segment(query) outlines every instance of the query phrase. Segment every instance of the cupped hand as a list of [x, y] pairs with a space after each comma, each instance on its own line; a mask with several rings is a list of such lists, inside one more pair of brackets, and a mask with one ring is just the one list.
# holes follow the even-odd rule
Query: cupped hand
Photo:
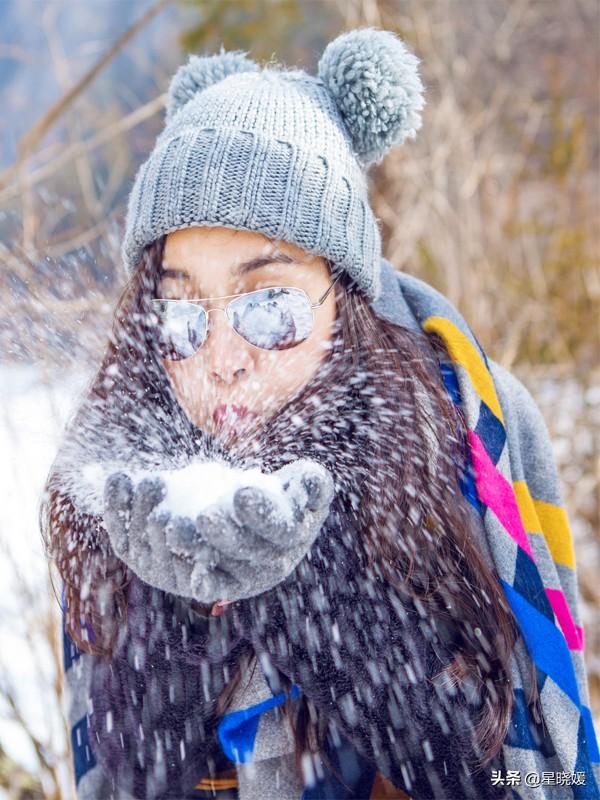
[[112, 474], [105, 484], [105, 525], [115, 552], [142, 580], [163, 590], [194, 598], [203, 603], [213, 603], [220, 598], [228, 598], [212, 610], [217, 615], [226, 603], [260, 594], [285, 579], [308, 552], [328, 514], [334, 491], [333, 478], [322, 465], [309, 459], [299, 459], [274, 472], [281, 482], [281, 497], [274, 501], [259, 487], [249, 485], [236, 490], [233, 496], [205, 508], [194, 520], [157, 508], [166, 495], [165, 483], [158, 477], [144, 479], [136, 487], [125, 473]]

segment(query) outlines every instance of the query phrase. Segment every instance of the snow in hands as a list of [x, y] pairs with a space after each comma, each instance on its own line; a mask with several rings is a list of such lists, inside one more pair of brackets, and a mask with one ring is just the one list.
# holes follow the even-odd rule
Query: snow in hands
[[222, 462], [193, 462], [184, 469], [133, 475], [114, 471], [106, 480], [104, 490], [104, 523], [115, 552], [142, 580], [161, 589], [209, 603], [221, 598], [233, 600], [254, 596], [270, 589], [286, 577], [306, 554], [328, 514], [334, 490], [332, 477], [322, 465], [309, 459], [298, 459], [267, 476], [257, 469], [244, 470], [233, 468]]

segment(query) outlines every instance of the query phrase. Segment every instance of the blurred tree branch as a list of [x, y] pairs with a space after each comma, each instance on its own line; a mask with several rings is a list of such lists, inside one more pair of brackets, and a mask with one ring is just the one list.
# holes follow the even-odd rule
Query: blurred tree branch
[[44, 795], [43, 788], [37, 776], [32, 775], [20, 765], [13, 760], [0, 745], [0, 789], [5, 791], [8, 800], [44, 800]]
[[43, 181], [50, 177], [72, 161], [104, 144], [124, 132], [133, 128], [153, 115], [165, 106], [166, 98], [166, 93], [163, 93], [119, 120], [99, 130], [96, 134], [85, 141], [75, 143], [67, 147], [54, 159], [29, 173], [0, 191], [0, 203], [4, 203], [9, 200], [20, 195], [23, 190]]
[[[49, 5], [42, 15], [42, 22], [45, 32], [49, 50], [57, 80], [62, 90], [66, 93], [71, 82], [70, 71], [61, 36], [56, 24], [56, 20], [58, 9], [56, 5]], [[80, 157], [76, 161], [75, 165], [82, 196], [87, 210], [97, 224], [102, 214], [102, 209], [95, 189], [93, 173], [93, 166], [90, 160]], [[69, 141], [73, 143], [82, 139], [82, 120], [80, 115], [69, 114], [65, 116]]]
[[89, 85], [118, 52], [158, 13], [168, 6], [174, 0], [157, 0], [138, 20], [119, 36], [109, 49], [82, 77], [73, 87], [54, 104], [19, 142], [17, 147], [18, 155], [16, 162], [0, 176], [0, 186], [5, 186], [19, 170], [30, 153], [41, 141], [49, 130], [71, 104]]

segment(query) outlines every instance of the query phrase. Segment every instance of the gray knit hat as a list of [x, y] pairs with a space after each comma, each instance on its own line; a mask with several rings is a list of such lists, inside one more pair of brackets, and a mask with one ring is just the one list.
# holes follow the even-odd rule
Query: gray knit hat
[[213, 56], [193, 56], [175, 74], [169, 87], [165, 127], [147, 161], [139, 168], [129, 200], [122, 254], [129, 273], [135, 271], [144, 247], [162, 235], [181, 228], [208, 224], [260, 232], [271, 238], [290, 242], [343, 268], [372, 302], [379, 297], [381, 244], [378, 222], [369, 206], [366, 167], [381, 161], [389, 148], [415, 136], [421, 125], [424, 89], [416, 69], [420, 61], [393, 32], [363, 27], [341, 35], [327, 45], [318, 64], [318, 78], [300, 70], [253, 63], [242, 51], [223, 51]]

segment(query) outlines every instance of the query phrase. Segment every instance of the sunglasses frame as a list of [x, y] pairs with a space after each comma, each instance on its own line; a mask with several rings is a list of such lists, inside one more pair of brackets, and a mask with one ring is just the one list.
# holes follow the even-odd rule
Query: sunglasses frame
[[[216, 306], [208, 309], [204, 309], [207, 315], [207, 333], [204, 341], [193, 355], [197, 353], [205, 343], [208, 337], [210, 329], [208, 324], [210, 312], [218, 310], [223, 311], [232, 329], [246, 344], [259, 350], [264, 350], [277, 353], [277, 349], [263, 348], [250, 342], [235, 329], [227, 312], [229, 306], [233, 299], [265, 291], [271, 289], [292, 289], [303, 293], [309, 302], [312, 313], [313, 328], [311, 328], [311, 333], [314, 326], [314, 309], [318, 308], [322, 306], [333, 287], [341, 276], [341, 271], [334, 279], [325, 292], [316, 303], [312, 303], [310, 298], [304, 289], [292, 286], [271, 286], [246, 292], [208, 298], [153, 298], [152, 301], [175, 303], [184, 302], [194, 304], [199, 304], [208, 301], [223, 300], [233, 298], [223, 306]], [[194, 356], [188, 356], [178, 360], [184, 360]], [[291, 347], [296, 346], [303, 342], [299, 342]], [[301, 341], [306, 341], [307, 337]]]

